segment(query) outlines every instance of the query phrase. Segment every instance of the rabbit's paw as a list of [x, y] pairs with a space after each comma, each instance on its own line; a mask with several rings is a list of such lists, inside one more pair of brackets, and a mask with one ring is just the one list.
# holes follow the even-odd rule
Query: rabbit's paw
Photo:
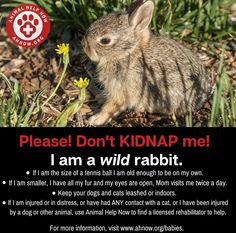
[[100, 126], [104, 125], [110, 121], [111, 119], [108, 118], [110, 117], [106, 115], [101, 113], [99, 113], [95, 115], [91, 117], [90, 117], [88, 121], [89, 125], [96, 126]]

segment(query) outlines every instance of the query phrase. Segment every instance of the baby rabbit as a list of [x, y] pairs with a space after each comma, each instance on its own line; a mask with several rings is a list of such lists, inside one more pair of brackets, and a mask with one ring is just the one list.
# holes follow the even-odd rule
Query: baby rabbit
[[82, 45], [85, 52], [92, 61], [96, 62], [99, 74], [99, 80], [104, 87], [104, 94], [106, 101], [100, 112], [89, 119], [91, 125], [99, 126], [107, 123], [114, 117], [118, 115], [123, 111], [130, 109], [140, 112], [159, 113], [169, 116], [174, 114], [178, 116], [199, 109], [207, 99], [211, 91], [211, 87], [204, 68], [199, 59], [190, 50], [170, 39], [153, 35], [149, 28], [152, 19], [152, 15], [154, 8], [154, 3], [150, 0], [136, 0], [127, 11], [115, 12], [109, 14], [94, 22], [88, 30], [82, 41]]

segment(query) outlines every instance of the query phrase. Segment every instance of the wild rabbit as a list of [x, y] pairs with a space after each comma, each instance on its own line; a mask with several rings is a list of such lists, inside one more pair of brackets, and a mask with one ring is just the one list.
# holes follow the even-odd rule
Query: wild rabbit
[[92, 61], [96, 62], [99, 74], [99, 80], [104, 87], [104, 94], [106, 101], [100, 112], [89, 119], [89, 124], [98, 126], [106, 124], [114, 117], [118, 115], [123, 111], [130, 109], [140, 112], [159, 113], [170, 116], [174, 114], [178, 116], [201, 108], [208, 97], [211, 90], [211, 86], [205, 70], [198, 57], [193, 54], [190, 50], [170, 39], [159, 36], [153, 35], [149, 28], [152, 19], [152, 15], [154, 8], [154, 3], [150, 0], [136, 0], [127, 11], [115, 12], [109, 14], [96, 21], [91, 25], [83, 39], [82, 44], [85, 52]]

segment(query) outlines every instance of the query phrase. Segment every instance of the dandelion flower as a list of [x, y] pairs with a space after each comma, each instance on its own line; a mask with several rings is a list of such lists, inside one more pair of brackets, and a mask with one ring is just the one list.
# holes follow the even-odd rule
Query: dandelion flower
[[57, 45], [57, 49], [54, 50], [58, 53], [57, 54], [61, 55], [66, 56], [69, 54], [69, 50], [70, 48], [69, 44], [68, 44], [62, 43], [64, 44]]
[[83, 79], [82, 76], [79, 80], [75, 80], [74, 83], [74, 85], [80, 88], [81, 89], [86, 89], [88, 87], [89, 83], [89, 79], [87, 78]]
[[69, 55], [70, 45], [68, 44], [63, 43], [59, 45], [57, 45], [57, 49], [54, 50], [60, 55], [63, 55], [62, 59], [64, 66], [63, 71], [59, 80], [56, 87], [51, 94], [42, 105], [43, 108], [55, 95], [65, 76], [67, 68], [68, 68], [69, 62], [70, 60]]

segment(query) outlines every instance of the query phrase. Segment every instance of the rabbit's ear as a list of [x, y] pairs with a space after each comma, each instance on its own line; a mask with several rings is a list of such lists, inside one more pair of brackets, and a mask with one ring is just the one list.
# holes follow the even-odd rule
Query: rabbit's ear
[[[137, 4], [135, 9], [135, 7], [131, 7], [128, 12], [129, 12], [129, 22], [130, 26], [134, 27], [136, 30], [140, 30], [141, 31], [145, 29], [150, 25], [152, 18], [153, 11], [154, 9], [154, 5], [152, 1], [148, 0], [142, 4]], [[138, 2], [140, 1], [135, 1]], [[135, 6], [135, 4], [133, 5]]]

